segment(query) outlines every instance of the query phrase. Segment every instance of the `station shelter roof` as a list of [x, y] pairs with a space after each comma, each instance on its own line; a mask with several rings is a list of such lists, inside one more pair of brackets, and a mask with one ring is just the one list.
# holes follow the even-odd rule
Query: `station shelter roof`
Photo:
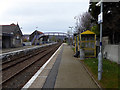
[[80, 34], [95, 34], [95, 33], [89, 30], [88, 30], [86, 31], [85, 31], [82, 33]]

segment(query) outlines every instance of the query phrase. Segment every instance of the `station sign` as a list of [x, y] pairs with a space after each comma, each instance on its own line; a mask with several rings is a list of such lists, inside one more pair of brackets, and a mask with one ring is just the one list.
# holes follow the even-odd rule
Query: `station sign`
[[101, 12], [98, 16], [98, 24], [101, 24], [103, 21], [103, 12]]

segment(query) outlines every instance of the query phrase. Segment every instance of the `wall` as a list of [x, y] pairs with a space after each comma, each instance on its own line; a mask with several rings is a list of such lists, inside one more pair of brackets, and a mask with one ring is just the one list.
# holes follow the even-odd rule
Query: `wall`
[[22, 38], [20, 36], [18, 40], [16, 37], [15, 37], [11, 39], [12, 43], [12, 46], [15, 47], [21, 47], [22, 45]]
[[[103, 56], [112, 61], [116, 62], [120, 64], [120, 45], [105, 45], [103, 51]], [[106, 51], [106, 55], [105, 53]]]
[[108, 45], [109, 43], [109, 37], [107, 36], [105, 37], [103, 37], [102, 40], [102, 44], [104, 45]]
[[11, 37], [7, 36], [3, 36], [2, 39], [2, 48], [11, 48]]
[[2, 26], [0, 26], [0, 54], [2, 50], [1, 51], [2, 47]]
[[16, 39], [15, 42], [15, 47], [19, 47], [22, 46], [21, 39]]
[[2, 35], [0, 35], [0, 49], [2, 49]]
[[28, 46], [31, 45], [31, 42], [24, 42], [22, 43], [26, 45], [24, 46]]

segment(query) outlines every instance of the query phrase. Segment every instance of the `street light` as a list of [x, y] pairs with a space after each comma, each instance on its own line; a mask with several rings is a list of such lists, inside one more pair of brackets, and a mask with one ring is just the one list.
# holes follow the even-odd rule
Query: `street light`
[[69, 30], [67, 31], [68, 37], [68, 45], [70, 45], [70, 31]]
[[103, 0], [99, 1], [96, 5], [96, 6], [100, 6], [102, 1]]
[[71, 30], [70, 34], [74, 34], [72, 32], [73, 27], [69, 27]]
[[79, 17], [77, 16], [74, 17], [74, 18], [76, 21], [76, 28], [78, 31], [78, 25], [79, 27], [78, 23], [79, 25], [78, 19], [79, 21]]
[[101, 6], [101, 12], [98, 16], [98, 24], [100, 24], [100, 51], [98, 55], [98, 80], [101, 80], [102, 78], [102, 71], [103, 73], [102, 66], [103, 59], [102, 56], [103, 58], [102, 51], [102, 29], [103, 15], [103, 0], [102, 0], [95, 5], [97, 6]]
[[[71, 37], [72, 35], [72, 44], [73, 44], [73, 33], [72, 32], [73, 27], [68, 27], [71, 29], [71, 33], [69, 34], [72, 34]], [[70, 44], [71, 44], [71, 43], [70, 42]]]

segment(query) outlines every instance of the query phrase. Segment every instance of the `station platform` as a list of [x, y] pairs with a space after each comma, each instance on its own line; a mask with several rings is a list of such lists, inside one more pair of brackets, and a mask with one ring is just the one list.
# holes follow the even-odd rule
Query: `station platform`
[[9, 48], [5, 49], [7, 48], [3, 49], [2, 48], [2, 53], [6, 53], [15, 51], [24, 49], [36, 47], [37, 46], [31, 45], [33, 46], [23, 46], [15, 48]]
[[80, 58], [76, 58], [72, 55], [74, 55], [74, 53], [71, 47], [64, 43], [64, 44], [61, 45], [61, 46], [48, 61], [48, 62], [45, 63], [40, 69], [26, 84], [23, 88], [27, 88], [28, 90], [32, 88], [98, 88], [98, 87], [92, 79], [90, 75], [89, 75], [79, 59]]

